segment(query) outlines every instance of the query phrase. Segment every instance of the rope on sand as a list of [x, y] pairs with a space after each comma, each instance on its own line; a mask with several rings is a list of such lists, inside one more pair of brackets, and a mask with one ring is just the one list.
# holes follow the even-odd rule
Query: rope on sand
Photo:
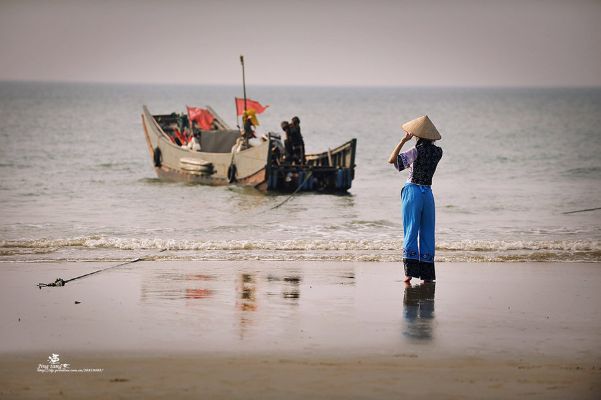
[[584, 212], [599, 210], [601, 209], [601, 207], [598, 207], [594, 208], [586, 209], [571, 211], [561, 213], [563, 214], [570, 214]]
[[[61, 278], [57, 278], [54, 282], [48, 283], [38, 283], [37, 285], [40, 290], [43, 287], [60, 287], [64, 286], [69, 282], [75, 281], [75, 280], [84, 278], [104, 271], [122, 266], [130, 264], [147, 259], [152, 256], [145, 256], [112, 266], [81, 275], [70, 279], [65, 280]], [[160, 253], [165, 251], [168, 249], [163, 249], [158, 252]]]

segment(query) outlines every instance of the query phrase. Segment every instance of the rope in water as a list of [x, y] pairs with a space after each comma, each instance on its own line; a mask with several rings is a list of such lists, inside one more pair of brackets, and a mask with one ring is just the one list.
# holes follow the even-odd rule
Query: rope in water
[[280, 207], [294, 197], [297, 193], [304, 185], [312, 175], [312, 171], [310, 171], [305, 178], [299, 185], [293, 193], [283, 201], [275, 206], [270, 208], [269, 210], [273, 210]]
[[[60, 287], [64, 286], [69, 282], [75, 281], [75, 280], [84, 278], [111, 269], [130, 264], [147, 259], [152, 256], [145, 256], [112, 266], [81, 275], [70, 279], [65, 280], [61, 278], [57, 278], [54, 282], [48, 283], [38, 283], [37, 285], [40, 290], [43, 287]], [[165, 251], [168, 249], [163, 249], [158, 252], [160, 253]]]
[[594, 208], [586, 209], [571, 211], [561, 213], [563, 214], [570, 214], [584, 212], [599, 210], [601, 210], [601, 207], [598, 207]]

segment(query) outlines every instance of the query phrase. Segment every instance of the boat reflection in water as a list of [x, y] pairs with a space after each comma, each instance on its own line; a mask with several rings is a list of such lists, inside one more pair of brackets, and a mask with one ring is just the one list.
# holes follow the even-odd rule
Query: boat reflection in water
[[[283, 306], [292, 306], [297, 305], [300, 298], [300, 285], [302, 281], [302, 277], [296, 274], [288, 275], [269, 274], [266, 278], [261, 279], [252, 273], [240, 273], [236, 285], [236, 309], [238, 312], [239, 336], [243, 340], [257, 316], [255, 315], [259, 308], [258, 293], [264, 299], [265, 303], [263, 307], [267, 308], [266, 313], [262, 318], [268, 318], [274, 307]], [[266, 287], [262, 290], [258, 290], [259, 283], [264, 283]]]
[[[212, 297], [214, 293], [213, 289], [209, 289], [201, 287], [195, 287], [191, 288], [186, 288], [184, 297], [187, 299], [206, 299]], [[198, 284], [202, 285], [201, 281], [202, 282], [208, 282], [214, 280], [214, 277], [209, 275], [197, 274], [189, 274], [185, 276], [185, 280], [198, 282]]]
[[[141, 288], [141, 300], [146, 303], [160, 303], [161, 300], [188, 300], [209, 299], [214, 296], [215, 290], [211, 287], [215, 286], [215, 276], [206, 274], [196, 274], [173, 272], [164, 272], [156, 275], [144, 282]], [[191, 306], [195, 304], [194, 302], [186, 302], [186, 306]]]
[[240, 339], [244, 338], [246, 331], [253, 322], [253, 318], [252, 313], [256, 312], [258, 308], [257, 295], [257, 280], [254, 274], [248, 273], [241, 273], [239, 276], [236, 287], [236, 308], [239, 312], [239, 335]]
[[435, 286], [435, 282], [426, 282], [416, 285], [406, 284], [405, 289], [403, 302], [404, 310], [404, 316], [406, 323], [406, 328], [403, 334], [411, 338], [421, 340], [432, 340], [433, 334], [434, 310]]
[[273, 298], [273, 296], [279, 296], [284, 300], [283, 304], [298, 305], [300, 297], [300, 285], [302, 282], [302, 277], [298, 274], [291, 274], [281, 277], [275, 274], [270, 274], [266, 277], [269, 284], [269, 289], [267, 294]]

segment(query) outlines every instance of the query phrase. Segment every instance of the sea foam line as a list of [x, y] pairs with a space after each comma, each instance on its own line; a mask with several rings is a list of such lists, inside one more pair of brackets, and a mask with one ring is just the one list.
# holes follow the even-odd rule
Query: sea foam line
[[[402, 256], [401, 252], [375, 252], [343, 251], [339, 252], [307, 251], [278, 252], [234, 251], [206, 251], [196, 252], [168, 251], [170, 254], [160, 255], [144, 255], [144, 261], [281, 261], [360, 262], [402, 262]], [[473, 253], [467, 252], [457, 252], [451, 253], [439, 252], [436, 256], [436, 262], [467, 262], [471, 263], [488, 262], [563, 262], [567, 263], [580, 262], [601, 262], [601, 252], [556, 252], [545, 251], [541, 252], [494, 252], [490, 253], [482, 252]], [[35, 255], [21, 255], [15, 254], [0, 258], [0, 263], [22, 262], [27, 263], [84, 262], [119, 262], [130, 261], [133, 257], [131, 253], [123, 254], [89, 254], [84, 253], [65, 256], [57, 254]]]
[[[274, 251], [400, 251], [402, 247], [402, 240], [387, 240], [365, 239], [348, 240], [304, 239], [282, 240], [199, 240], [148, 238], [124, 238], [100, 236], [49, 239], [1, 240], [0, 249], [8, 250], [27, 249], [45, 249], [51, 251], [63, 248], [138, 250], [165, 249], [174, 251], [183, 250], [214, 251], [222, 250], [227, 251], [261, 250]], [[440, 251], [453, 252], [540, 251], [583, 252], [601, 252], [601, 240], [554, 240], [540, 241], [528, 240], [514, 241], [492, 240], [460, 240], [456, 241], [439, 241], [436, 248]]]

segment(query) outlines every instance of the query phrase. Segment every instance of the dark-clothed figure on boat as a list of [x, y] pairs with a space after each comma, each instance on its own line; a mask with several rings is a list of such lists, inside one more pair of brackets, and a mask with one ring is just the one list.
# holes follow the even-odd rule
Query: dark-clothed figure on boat
[[286, 162], [290, 163], [292, 158], [292, 143], [290, 129], [290, 125], [288, 121], [283, 121], [282, 120], [281, 125], [282, 130], [286, 133], [286, 137], [284, 141], [285, 151], [285, 158]]
[[271, 133], [267, 134], [263, 134], [261, 137], [261, 142], [268, 142], [272, 137], [271, 148], [271, 160], [272, 164], [277, 166], [281, 165], [283, 158], [285, 154], [285, 148], [280, 135], [276, 133]]
[[300, 124], [300, 119], [296, 116], [292, 118], [292, 122], [290, 126], [291, 149], [292, 157], [293, 161], [298, 163], [302, 165], [305, 163], [305, 147], [303, 138], [301, 133]]
[[244, 123], [244, 136], [247, 141], [252, 138], [256, 137], [254, 133], [254, 126], [252, 120], [252, 118], [248, 117], [246, 117]]
[[200, 136], [202, 132], [202, 131], [197, 122], [195, 121], [194, 120], [193, 125], [192, 131], [193, 137], [197, 132]]

